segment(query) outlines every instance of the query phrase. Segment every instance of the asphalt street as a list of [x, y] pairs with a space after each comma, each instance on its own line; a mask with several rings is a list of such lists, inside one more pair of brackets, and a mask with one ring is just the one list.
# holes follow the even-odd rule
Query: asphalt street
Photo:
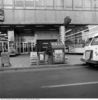
[[5, 71], [1, 71], [0, 74], [0, 98], [98, 98], [98, 68], [93, 68], [82, 65], [80, 66], [74, 66], [70, 67], [66, 65], [63, 67], [48, 68], [34, 69], [21, 70]]

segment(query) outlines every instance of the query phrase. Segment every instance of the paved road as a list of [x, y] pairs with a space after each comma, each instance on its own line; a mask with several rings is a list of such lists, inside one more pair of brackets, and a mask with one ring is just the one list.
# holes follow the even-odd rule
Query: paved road
[[73, 66], [71, 67], [67, 66], [63, 66], [65, 67], [57, 68], [48, 68], [34, 69], [11, 71], [1, 71], [0, 74], [0, 98], [6, 98], [4, 97], [13, 98], [97, 98], [98, 96], [98, 69], [96, 68], [91, 68], [84, 66]]

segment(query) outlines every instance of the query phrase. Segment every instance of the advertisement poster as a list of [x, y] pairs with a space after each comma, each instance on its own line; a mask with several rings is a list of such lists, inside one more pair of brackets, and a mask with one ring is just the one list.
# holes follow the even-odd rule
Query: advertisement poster
[[54, 50], [54, 59], [55, 63], [59, 63], [63, 62], [64, 58], [63, 50]]

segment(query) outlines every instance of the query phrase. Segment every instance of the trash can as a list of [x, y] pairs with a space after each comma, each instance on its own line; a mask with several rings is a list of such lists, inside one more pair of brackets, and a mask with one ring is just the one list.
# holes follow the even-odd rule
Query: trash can
[[45, 64], [45, 52], [38, 52], [39, 64]]
[[55, 64], [64, 64], [65, 62], [65, 50], [64, 46], [62, 42], [53, 42], [55, 43], [51, 43], [52, 51], [52, 63]]

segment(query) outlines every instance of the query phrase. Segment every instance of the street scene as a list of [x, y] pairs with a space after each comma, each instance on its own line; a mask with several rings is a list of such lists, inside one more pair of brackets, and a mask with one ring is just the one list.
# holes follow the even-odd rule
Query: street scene
[[98, 68], [96, 67], [94, 68], [84, 64], [80, 59], [83, 55], [76, 55], [66, 54], [67, 61], [66, 64], [45, 65], [34, 65], [30, 66], [29, 60], [26, 59], [29, 59], [29, 55], [24, 55], [16, 57], [11, 58], [12, 67], [2, 70], [0, 70], [0, 81], [1, 79], [0, 86], [0, 98], [96, 98], [98, 97], [97, 92], [98, 94], [98, 77], [97, 79], [98, 72]]
[[98, 98], [98, 40], [98, 4], [97, 0], [0, 0], [0, 98]]

